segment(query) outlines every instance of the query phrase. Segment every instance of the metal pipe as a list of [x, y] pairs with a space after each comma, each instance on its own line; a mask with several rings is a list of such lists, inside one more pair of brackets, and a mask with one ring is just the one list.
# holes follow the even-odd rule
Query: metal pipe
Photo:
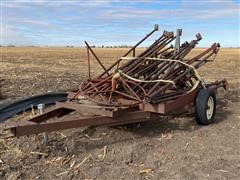
[[85, 43], [87, 47], [91, 52], [102, 68], [104, 69], [105, 73], [108, 73], [106, 74], [110, 75], [107, 70], [101, 62], [94, 52], [86, 41], [85, 42]]
[[[137, 47], [149, 37], [154, 33], [154, 32], [159, 30], [159, 26], [156, 24], [155, 23], [154, 29], [142, 39], [130, 49], [121, 57], [126, 57], [131, 51]], [[120, 59], [118, 60], [110, 66], [107, 70], [108, 73], [115, 65], [116, 65], [122, 60]], [[107, 73], [105, 72], [99, 75], [101, 76], [98, 77], [101, 77]]]
[[87, 46], [87, 53], [88, 67], [88, 78], [91, 79], [91, 75], [90, 66], [90, 59], [89, 48]]

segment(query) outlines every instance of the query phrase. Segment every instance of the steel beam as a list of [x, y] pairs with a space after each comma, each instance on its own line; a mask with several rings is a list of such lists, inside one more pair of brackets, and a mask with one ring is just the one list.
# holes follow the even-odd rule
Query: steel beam
[[126, 113], [118, 117], [113, 118], [107, 117], [102, 116], [98, 117], [79, 118], [73, 119], [60, 119], [62, 118], [52, 121], [47, 121], [39, 123], [34, 122], [30, 121], [22, 121], [18, 122], [13, 126], [6, 128], [11, 132], [13, 136], [18, 137], [28, 135], [36, 134], [44, 132], [48, 132], [74, 128], [86, 126], [109, 126], [122, 124], [126, 124], [144, 121], [152, 120], [157, 118], [159, 117], [155, 114], [149, 112], [137, 111], [138, 112], [134, 112]]

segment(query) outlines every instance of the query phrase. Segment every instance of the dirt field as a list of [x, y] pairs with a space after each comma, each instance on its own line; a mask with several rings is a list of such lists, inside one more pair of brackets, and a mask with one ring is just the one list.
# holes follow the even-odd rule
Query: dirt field
[[[210, 81], [226, 78], [229, 83], [229, 91], [219, 90], [216, 123], [204, 127], [196, 124], [192, 112], [185, 113], [174, 116], [165, 116], [156, 121], [146, 123], [110, 128], [81, 128], [50, 133], [48, 146], [44, 144], [42, 135], [9, 139], [5, 139], [0, 134], [0, 179], [157, 179], [200, 179], [240, 179], [240, 102], [240, 49], [221, 49], [214, 62], [204, 66], [199, 72]], [[2, 95], [8, 100], [51, 91], [60, 91], [74, 88], [82, 81], [87, 79], [87, 73], [86, 50], [79, 48], [2, 48], [0, 66], [1, 70], [0, 79]], [[93, 49], [107, 67], [117, 58], [121, 56], [128, 49]], [[98, 74], [101, 70], [97, 63], [92, 61], [92, 74]], [[27, 112], [8, 121], [21, 120], [29, 117], [31, 113]], [[198, 49], [193, 51], [191, 55], [198, 53], [202, 50]], [[5, 133], [1, 130], [1, 134]]]

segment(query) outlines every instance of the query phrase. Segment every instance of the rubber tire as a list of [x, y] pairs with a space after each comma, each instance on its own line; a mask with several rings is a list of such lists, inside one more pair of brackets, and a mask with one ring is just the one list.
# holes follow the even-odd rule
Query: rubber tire
[[[216, 103], [216, 95], [214, 90], [212, 89], [206, 88], [208, 89], [202, 89], [198, 92], [197, 97], [195, 103], [195, 114], [197, 123], [203, 125], [208, 125], [214, 122], [215, 121]], [[213, 99], [214, 104], [213, 111], [212, 115], [210, 119], [207, 118], [207, 116], [206, 112], [208, 107], [207, 102], [208, 104], [208, 98], [211, 96]]]

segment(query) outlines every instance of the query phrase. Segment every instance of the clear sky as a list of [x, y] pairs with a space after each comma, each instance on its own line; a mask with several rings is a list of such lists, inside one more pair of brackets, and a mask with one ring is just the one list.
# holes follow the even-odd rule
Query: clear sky
[[162, 33], [163, 30], [174, 31], [178, 28], [183, 29], [183, 40], [192, 40], [199, 31], [202, 34], [203, 38], [198, 47], [205, 47], [210, 45], [215, 42], [219, 42], [224, 47], [240, 47], [240, 41], [239, 21], [240, 13], [240, 0], [158, 0], [88, 0], [70, 0], [66, 1], [52, 0], [1, 0], [1, 44], [6, 45], [10, 44], [21, 45], [39, 45], [62, 46], [69, 45], [82, 46], [84, 39], [91, 44], [98, 45], [133, 45], [146, 34], [152, 30], [154, 24], [159, 24], [160, 30], [154, 38]]

